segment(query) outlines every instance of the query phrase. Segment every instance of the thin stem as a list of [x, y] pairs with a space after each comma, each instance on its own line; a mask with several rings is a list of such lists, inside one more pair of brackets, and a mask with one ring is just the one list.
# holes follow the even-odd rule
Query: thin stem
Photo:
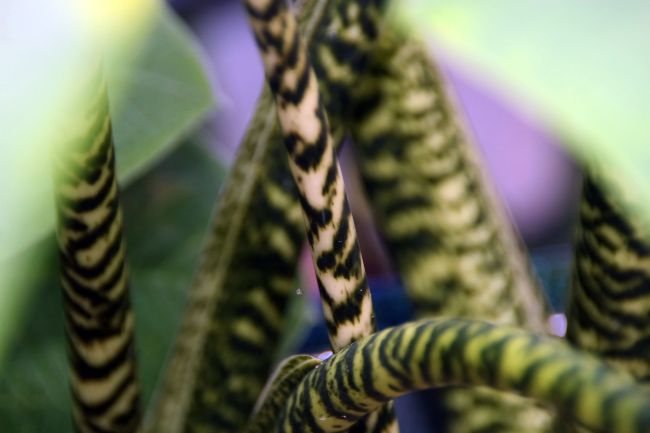
[[315, 75], [310, 65], [304, 44], [297, 28], [296, 21], [283, 0], [244, 0], [261, 52], [267, 79], [276, 99], [276, 105], [285, 144], [290, 157], [289, 165], [299, 191], [307, 228], [307, 236], [311, 246], [324, 308], [325, 317], [333, 349], [337, 351], [357, 339], [372, 333], [375, 329], [371, 298], [356, 236], [356, 232], [345, 194], [344, 185], [334, 150], [327, 117], [320, 98]]
[[[298, 187], [318, 282], [328, 332], [333, 350], [337, 351], [359, 338], [370, 335], [375, 329], [372, 303], [352, 217], [345, 194], [344, 184], [334, 150], [328, 120], [318, 88], [315, 74], [310, 64], [305, 45], [299, 33], [295, 19], [283, 0], [244, 0], [261, 54], [268, 83], [275, 96], [278, 115], [288, 153], [291, 172]], [[383, 410], [387, 415], [381, 417], [382, 425], [376, 416], [365, 421], [376, 431], [397, 431], [397, 425], [389, 406]]]

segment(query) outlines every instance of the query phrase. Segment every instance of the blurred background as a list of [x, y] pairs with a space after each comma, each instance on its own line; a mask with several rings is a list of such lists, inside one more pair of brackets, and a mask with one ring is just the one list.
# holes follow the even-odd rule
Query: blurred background
[[[467, 130], [478, 146], [486, 166], [513, 220], [532, 254], [533, 261], [557, 313], [552, 324], [560, 335], [564, 330], [563, 312], [571, 258], [571, 241], [579, 196], [580, 172], [557, 138], [535, 118], [533, 110], [515, 96], [490, 86], [481, 76], [481, 70], [472, 70], [446, 53], [443, 47], [432, 44], [432, 52], [439, 63], [464, 118]], [[202, 43], [211, 80], [221, 107], [208, 122], [205, 131], [211, 149], [225, 165], [232, 160], [252, 114], [263, 84], [263, 72], [257, 49], [240, 2], [223, 0], [218, 3], [186, 0], [177, 2], [178, 10]], [[411, 317], [411, 306], [404, 300], [398, 277], [394, 273], [372, 219], [355, 164], [349, 141], [339, 155], [371, 285], [379, 326], [384, 327], [399, 324]], [[399, 400], [397, 405], [401, 428], [404, 433], [434, 432], [436, 427], [435, 393], [419, 397], [411, 396]], [[313, 328], [303, 338], [302, 351], [317, 352], [327, 349], [327, 333], [321, 322], [313, 317], [320, 317], [318, 294], [309, 251], [304, 250], [302, 264], [302, 293], [309, 293]]]
[[[527, 108], [518, 106], [521, 101], [513, 100], [513, 96], [488, 87], [480, 76], [482, 72], [467, 69], [439, 50], [435, 54], [457, 99], [470, 132], [479, 146], [490, 173], [528, 245], [536, 247], [566, 242], [568, 234], [568, 226], [577, 194], [576, 189], [577, 177], [575, 167], [562, 149], [558, 140], [540, 126]], [[220, 109], [210, 121], [209, 129], [212, 148], [223, 162], [231, 161], [253, 111], [263, 83], [263, 73], [255, 44], [239, 1], [233, 0], [210, 2], [184, 0], [176, 2], [183, 17], [197, 35], [205, 51], [209, 74], [220, 103]], [[346, 164], [348, 177], [353, 177], [351, 164]], [[343, 152], [343, 159], [349, 159], [349, 153]]]
[[[579, 171], [557, 137], [542, 126], [532, 109], [514, 95], [492, 87], [481, 76], [481, 70], [473, 70], [458, 62], [441, 47], [432, 43], [432, 52], [439, 63], [460, 109], [468, 131], [478, 146], [487, 168], [527, 246], [534, 250], [536, 263], [543, 273], [553, 280], [553, 302], [561, 309], [562, 297], [555, 295], [561, 291], [560, 276], [555, 275], [557, 266], [567, 261], [579, 194]], [[181, 0], [172, 2], [201, 42], [210, 79], [221, 108], [208, 120], [204, 133], [211, 150], [224, 165], [232, 160], [252, 114], [264, 80], [260, 59], [240, 2], [235, 0], [222, 0], [216, 3], [196, 0]], [[347, 143], [340, 156], [349, 196], [359, 231], [367, 269], [371, 276], [382, 277], [392, 276], [392, 268], [374, 228], [350, 148], [351, 143]], [[311, 272], [308, 256], [305, 271]]]
[[[173, 0], [170, 5], [200, 46], [199, 60], [209, 81], [202, 89], [213, 96], [218, 106], [202, 110], [191, 125], [175, 136], [176, 145], [166, 147], [146, 166], [129, 175], [123, 185], [123, 206], [138, 336], [138, 352], [145, 397], [150, 397], [180, 317], [186, 290], [190, 285], [216, 195], [250, 119], [263, 84], [261, 64], [239, 0]], [[551, 130], [525, 98], [486, 78], [483, 70], [458, 58], [450, 47], [433, 37], [430, 49], [442, 68], [470, 134], [475, 139], [489, 173], [531, 253], [536, 268], [557, 314], [563, 311], [571, 257], [571, 243], [578, 199], [580, 172], [565, 150], [567, 143]], [[0, 361], [0, 426], [11, 432], [70, 431], [69, 410], [62, 314], [56, 271], [55, 241], [52, 235], [42, 236], [32, 249], [38, 251], [37, 266], [32, 267], [20, 313], [8, 327], [12, 329], [6, 344], [6, 355]], [[371, 283], [380, 327], [408, 321], [411, 312], [372, 222], [348, 143], [341, 153], [341, 161]], [[320, 322], [320, 310], [309, 256], [305, 253], [296, 293], [301, 311], [294, 319], [309, 326], [292, 342], [302, 350], [316, 352], [326, 347], [326, 333]], [[412, 411], [402, 428], [405, 433], [415, 433], [424, 422], [417, 418], [422, 411]], [[160, 81], [172, 95], [187, 93], [181, 82]], [[407, 404], [399, 409], [409, 411]]]

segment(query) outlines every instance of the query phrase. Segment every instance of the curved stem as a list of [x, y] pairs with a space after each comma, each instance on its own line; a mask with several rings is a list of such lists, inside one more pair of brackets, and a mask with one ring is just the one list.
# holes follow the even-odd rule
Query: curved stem
[[249, 422], [245, 431], [247, 433], [267, 433], [274, 423], [279, 412], [280, 413], [288, 398], [306, 375], [313, 369], [319, 366], [321, 362], [320, 359], [307, 355], [296, 355], [288, 358], [277, 367], [273, 375], [269, 380], [258, 402], [259, 407], [254, 411], [254, 415]]
[[533, 334], [514, 328], [466, 320], [425, 320], [385, 330], [353, 343], [308, 373], [289, 398], [269, 432], [338, 432], [347, 430], [364, 415], [389, 400], [414, 390], [447, 385], [486, 386], [515, 392], [555, 406], [564, 415], [595, 432], [640, 433], [650, 431], [650, 390], [636, 384], [632, 378], [608, 366], [596, 358], [575, 350], [560, 340]]

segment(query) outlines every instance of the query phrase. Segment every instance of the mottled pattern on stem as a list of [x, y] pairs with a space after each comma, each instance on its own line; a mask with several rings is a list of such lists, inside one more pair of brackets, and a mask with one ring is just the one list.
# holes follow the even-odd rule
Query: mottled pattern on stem
[[650, 391], [623, 372], [613, 369], [593, 356], [577, 351], [560, 340], [529, 333], [519, 329], [467, 320], [426, 320], [385, 330], [353, 343], [309, 372], [287, 400], [282, 412], [276, 415], [274, 423], [256, 431], [272, 433], [316, 433], [345, 431], [361, 417], [388, 400], [415, 390], [452, 384], [461, 385], [484, 385], [518, 393], [556, 406], [564, 416], [598, 433], [642, 433], [650, 431]]
[[309, 53], [316, 75], [321, 83], [320, 90], [331, 124], [348, 121], [352, 106], [355, 88], [363, 77], [381, 30], [384, 10], [388, 0], [332, 0], [328, 13], [324, 15], [321, 25], [317, 27], [314, 37], [316, 42], [308, 45]]
[[630, 217], [622, 212], [607, 195], [607, 190], [592, 176], [587, 176], [584, 182], [583, 196], [580, 209], [580, 220], [576, 244], [571, 297], [568, 315], [568, 327], [567, 338], [578, 347], [594, 353], [616, 366], [626, 370], [639, 380], [645, 382], [650, 381], [650, 264], [650, 245], [636, 229]]
[[[271, 100], [266, 94], [261, 105], [270, 109], [262, 116], [257, 116], [251, 126], [271, 128], [258, 135], [279, 146], [270, 146], [260, 141], [244, 146], [238, 156], [239, 161], [249, 161], [250, 165], [238, 163], [221, 196], [210, 238], [227, 242], [207, 245], [208, 251], [220, 251], [219, 255], [207, 253], [196, 286], [200, 290], [209, 289], [213, 283], [222, 290], [213, 311], [205, 316], [203, 324], [195, 322], [196, 328], [184, 332], [200, 332], [200, 326], [205, 326], [207, 334], [202, 346], [194, 347], [199, 353], [194, 389], [186, 422], [186, 431], [202, 431], [238, 432], [242, 429], [269, 372], [284, 325], [284, 316], [287, 304], [295, 288], [295, 268], [304, 238], [301, 215], [296, 192], [285, 160], [279, 132], [273, 120], [266, 118], [275, 114]], [[203, 298], [193, 295], [190, 310], [211, 305], [208, 290]], [[261, 158], [266, 160], [266, 164], [259, 164]]]
[[[373, 332], [375, 327], [371, 298], [352, 217], [346, 198], [343, 180], [335, 154], [327, 117], [307, 51], [294, 17], [283, 0], [244, 0], [261, 54], [268, 83], [275, 97], [278, 116], [289, 156], [289, 165], [300, 194], [300, 199], [307, 228], [307, 238], [311, 247], [328, 332], [333, 350], [337, 351], [354, 341]], [[397, 425], [390, 411], [385, 415], [367, 420], [375, 431], [397, 431]], [[382, 425], [376, 425], [379, 418]]]
[[60, 251], [61, 281], [63, 292], [66, 330], [71, 368], [71, 388], [73, 396], [73, 417], [77, 432], [135, 432], [140, 416], [139, 386], [137, 382], [133, 340], [134, 318], [130, 307], [127, 270], [125, 262], [125, 247], [122, 236], [122, 216], [118, 198], [118, 187], [115, 176], [115, 157], [105, 84], [97, 78], [94, 82], [88, 110], [78, 123], [78, 134], [55, 154], [55, 191], [58, 219], [57, 233]]
[[[543, 331], [544, 302], [516, 235], [481, 169], [475, 150], [464, 135], [441, 77], [424, 46], [417, 41], [404, 39], [394, 32], [385, 31], [363, 85], [359, 88], [352, 132], [360, 154], [359, 163], [368, 195], [391, 254], [417, 311], [422, 316], [463, 317], [488, 320], [500, 324], [522, 325], [537, 331]], [[514, 396], [499, 395], [487, 390], [449, 391], [444, 399], [449, 410], [449, 430], [453, 432], [478, 432], [541, 431], [548, 423], [549, 417], [530, 403]]]

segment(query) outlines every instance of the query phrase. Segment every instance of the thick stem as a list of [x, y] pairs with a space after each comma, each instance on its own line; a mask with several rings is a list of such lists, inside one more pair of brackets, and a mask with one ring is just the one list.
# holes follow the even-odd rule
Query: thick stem
[[650, 391], [622, 372], [612, 369], [595, 357], [575, 350], [560, 340], [529, 333], [519, 329], [466, 320], [423, 320], [382, 331], [353, 343], [308, 373], [286, 402], [283, 410], [265, 432], [338, 432], [347, 430], [365, 414], [375, 409], [386, 401], [415, 390], [448, 385], [485, 386], [515, 392], [555, 406], [563, 415], [596, 432], [639, 433], [650, 431]]
[[597, 354], [614, 365], [628, 371], [640, 381], [646, 382], [650, 380], [650, 257], [650, 244], [636, 228], [633, 220], [616, 205], [599, 182], [599, 178], [589, 175], [585, 180], [575, 252], [573, 279], [568, 317], [568, 329], [567, 338], [578, 347]]
[[105, 83], [100, 77], [95, 77], [93, 93], [87, 112], [76, 123], [78, 136], [72, 138], [55, 156], [55, 190], [58, 218], [57, 234], [60, 252], [60, 261], [67, 336], [71, 369], [71, 387], [73, 395], [73, 417], [77, 430], [81, 432], [107, 431], [124, 433], [136, 431], [140, 416], [140, 400], [134, 351], [134, 318], [130, 307], [125, 249], [122, 234], [122, 218], [115, 175], [114, 152]]
[[[358, 88], [357, 107], [351, 128], [358, 151], [362, 176], [374, 211], [393, 258], [416, 310], [421, 317], [452, 317], [480, 319], [502, 324], [518, 325], [543, 332], [545, 303], [525, 254], [518, 248], [518, 238], [499, 201], [490, 192], [489, 179], [484, 175], [474, 147], [464, 133], [442, 77], [424, 45], [418, 41], [401, 37], [394, 29], [385, 29], [362, 87]], [[515, 396], [500, 395], [490, 390], [445, 390], [443, 401], [447, 409], [448, 428], [452, 433], [494, 431], [504, 432], [543, 431], [550, 423], [550, 417], [531, 403]]]

